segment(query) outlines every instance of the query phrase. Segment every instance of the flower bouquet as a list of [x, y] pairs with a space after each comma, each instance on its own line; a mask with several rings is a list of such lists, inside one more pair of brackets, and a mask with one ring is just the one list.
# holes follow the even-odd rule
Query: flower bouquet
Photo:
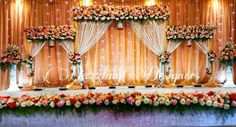
[[156, 5], [152, 6], [123, 6], [103, 5], [94, 5], [92, 6], [79, 6], [75, 8], [72, 9], [73, 17], [74, 21], [100, 21], [104, 22], [112, 20], [118, 21], [129, 20], [137, 20], [135, 21], [142, 20], [160, 20], [164, 21], [169, 19], [170, 15], [169, 7], [161, 5], [160, 6]]
[[34, 76], [33, 65], [33, 58], [34, 57], [30, 56], [25, 60], [23, 61], [27, 66], [30, 70], [30, 72], [28, 74], [29, 77], [33, 77]]
[[220, 53], [219, 62], [220, 60], [220, 67], [227, 68], [227, 66], [232, 66], [234, 57], [236, 50], [235, 45], [234, 47], [234, 43], [229, 41], [230, 42], [227, 42], [225, 47], [224, 47]]
[[80, 54], [75, 52], [71, 52], [69, 55], [69, 59], [70, 63], [72, 63], [74, 65], [80, 64], [81, 60], [81, 58]]
[[159, 57], [160, 61], [163, 63], [167, 63], [171, 62], [172, 59], [171, 54], [172, 53], [164, 52], [164, 54], [161, 54]]
[[23, 61], [22, 60], [21, 56], [19, 52], [19, 48], [15, 45], [13, 44], [9, 44], [7, 48], [7, 51], [3, 53], [3, 56], [1, 58], [1, 63], [0, 61], [1, 69], [5, 70], [5, 69], [10, 67], [12, 65], [21, 65], [19, 64]]
[[209, 63], [213, 63], [215, 60], [217, 56], [216, 52], [212, 51], [211, 51], [207, 53], [209, 61], [211, 62]]

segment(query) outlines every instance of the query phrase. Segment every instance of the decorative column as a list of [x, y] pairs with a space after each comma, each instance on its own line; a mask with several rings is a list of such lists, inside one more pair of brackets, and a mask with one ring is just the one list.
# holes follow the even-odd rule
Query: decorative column
[[14, 64], [10, 64], [10, 80], [9, 83], [10, 81], [9, 89], [8, 87], [7, 91], [19, 91], [20, 90], [17, 85], [16, 72], [16, 65]]

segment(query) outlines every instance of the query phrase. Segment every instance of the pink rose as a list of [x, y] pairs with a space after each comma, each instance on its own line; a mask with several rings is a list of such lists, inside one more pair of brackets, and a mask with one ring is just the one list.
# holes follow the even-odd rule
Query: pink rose
[[86, 105], [89, 103], [88, 99], [85, 99], [82, 103]]
[[102, 103], [103, 102], [99, 99], [97, 99], [96, 102], [97, 105], [101, 105]]
[[127, 100], [128, 103], [132, 105], [133, 105], [135, 101], [133, 97], [129, 97]]
[[48, 104], [47, 100], [44, 100], [40, 103], [42, 103], [42, 105], [46, 107]]
[[61, 100], [55, 104], [59, 107], [63, 107], [65, 103], [63, 100]]
[[232, 106], [235, 107], [236, 107], [236, 101], [232, 101]]
[[173, 105], [175, 105], [179, 102], [175, 99], [171, 99], [171, 104]]
[[185, 104], [188, 105], [192, 104], [191, 103], [191, 100], [189, 99], [187, 99]]

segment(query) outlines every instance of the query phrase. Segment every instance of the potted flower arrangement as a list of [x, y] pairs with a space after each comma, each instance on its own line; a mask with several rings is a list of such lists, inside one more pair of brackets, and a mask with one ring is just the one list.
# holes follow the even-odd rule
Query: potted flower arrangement
[[19, 52], [19, 48], [15, 45], [13, 44], [9, 44], [7, 48], [7, 49], [6, 53], [5, 51], [2, 57], [1, 58], [1, 67], [4, 71], [6, 68], [10, 68], [10, 85], [8, 89], [8, 91], [18, 91], [19, 89], [17, 85], [16, 78], [16, 69], [17, 65], [21, 65], [19, 64], [23, 61], [22, 60], [21, 56]]
[[233, 42], [229, 41], [230, 42], [227, 42], [225, 47], [224, 47], [220, 53], [219, 62], [220, 60], [220, 68], [223, 68], [224, 69], [228, 67], [228, 66], [232, 66], [235, 53], [235, 49], [236, 50]]
[[22, 60], [21, 56], [19, 52], [19, 48], [15, 45], [13, 44], [9, 44], [7, 48], [7, 51], [3, 53], [3, 56], [2, 54], [0, 65], [1, 65], [1, 69], [4, 70], [12, 66], [21, 65], [19, 64], [23, 61]]

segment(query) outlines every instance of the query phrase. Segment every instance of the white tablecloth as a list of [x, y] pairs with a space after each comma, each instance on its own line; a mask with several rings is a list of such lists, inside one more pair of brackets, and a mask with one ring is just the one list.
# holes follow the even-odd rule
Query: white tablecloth
[[134, 88], [129, 88], [126, 86], [119, 86], [115, 88], [117, 89], [110, 89], [107, 87], [96, 87], [96, 89], [92, 90], [91, 89], [73, 90], [60, 91], [59, 88], [46, 88], [41, 91], [20, 91], [14, 92], [2, 91], [0, 92], [0, 96], [4, 96], [8, 95], [13, 96], [19, 96], [23, 94], [36, 95], [44, 95], [57, 94], [61, 94], [61, 93], [73, 95], [83, 93], [85, 94], [91, 91], [95, 93], [99, 92], [104, 93], [112, 92], [115, 93], [122, 93], [138, 91], [144, 93], [161, 93], [180, 92], [184, 92], [188, 93], [195, 92], [207, 92], [211, 91], [220, 92], [236, 92], [236, 87], [222, 88], [224, 87], [213, 88], [209, 88], [193, 87], [175, 88], [146, 88], [143, 86], [137, 86]]

